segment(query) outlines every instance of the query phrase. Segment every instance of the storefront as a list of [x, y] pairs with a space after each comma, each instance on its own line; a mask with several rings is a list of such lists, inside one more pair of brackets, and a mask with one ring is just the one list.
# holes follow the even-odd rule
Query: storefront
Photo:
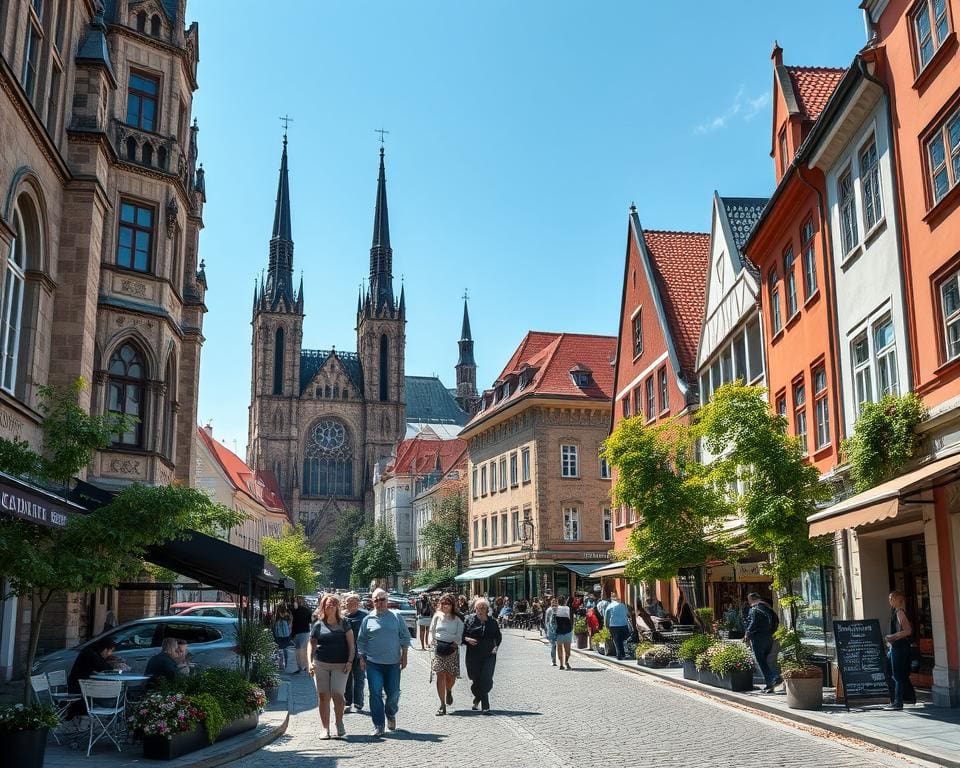
[[728, 563], [714, 562], [706, 566], [705, 571], [707, 605], [713, 608], [715, 616], [719, 621], [728, 610], [735, 609], [743, 622], [749, 608], [747, 597], [750, 593], [758, 593], [769, 605], [774, 605], [774, 596], [771, 586], [773, 577], [762, 572], [760, 560], [746, 562]]

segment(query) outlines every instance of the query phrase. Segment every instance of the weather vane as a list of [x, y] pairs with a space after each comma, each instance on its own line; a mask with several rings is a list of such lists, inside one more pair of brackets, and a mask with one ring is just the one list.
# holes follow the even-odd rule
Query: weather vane
[[389, 131], [381, 128], [382, 129], [374, 129], [374, 132], [380, 134], [380, 140], [382, 147], [384, 144], [384, 135], [389, 134]]
[[465, 288], [463, 296], [464, 301], [467, 301], [469, 297], [467, 288]]

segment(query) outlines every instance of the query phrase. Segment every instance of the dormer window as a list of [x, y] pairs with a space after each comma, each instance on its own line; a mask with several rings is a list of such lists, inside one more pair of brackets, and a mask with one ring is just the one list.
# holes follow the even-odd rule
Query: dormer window
[[591, 385], [592, 371], [589, 367], [579, 363], [570, 369], [571, 376], [576, 386], [582, 389]]
[[502, 399], [506, 399], [510, 394], [510, 385], [509, 381], [504, 383], [502, 390]]

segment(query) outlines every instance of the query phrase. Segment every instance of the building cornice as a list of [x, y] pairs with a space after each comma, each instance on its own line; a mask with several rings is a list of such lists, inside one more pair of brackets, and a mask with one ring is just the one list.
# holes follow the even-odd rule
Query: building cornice
[[62, 183], [66, 183], [71, 177], [70, 169], [53, 141], [49, 135], [39, 116], [27, 97], [5, 58], [0, 57], [0, 86], [13, 104], [23, 122], [27, 127], [37, 146], [46, 158]]

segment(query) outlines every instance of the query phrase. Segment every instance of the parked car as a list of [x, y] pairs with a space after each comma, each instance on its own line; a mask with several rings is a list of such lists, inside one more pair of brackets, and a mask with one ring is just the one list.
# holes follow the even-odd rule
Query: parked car
[[55, 651], [38, 658], [32, 668], [32, 674], [39, 674], [62, 670], [68, 675], [79, 652], [102, 637], [109, 636], [115, 644], [115, 654], [124, 660], [133, 673], [142, 674], [149, 659], [159, 652], [163, 639], [169, 637], [186, 640], [189, 644], [188, 660], [200, 667], [232, 667], [237, 659], [234, 649], [236, 642], [236, 622], [235, 618], [188, 615], [176, 615], [144, 618], [125, 623], [72, 648]]
[[388, 593], [388, 607], [398, 613], [404, 621], [407, 626], [412, 638], [417, 637], [417, 614], [414, 608], [406, 597], [397, 593]]
[[235, 604], [224, 602], [184, 602], [171, 605], [170, 612], [173, 615], [178, 615], [182, 616], [186, 615], [220, 617], [233, 618], [237, 618], [237, 608]]

